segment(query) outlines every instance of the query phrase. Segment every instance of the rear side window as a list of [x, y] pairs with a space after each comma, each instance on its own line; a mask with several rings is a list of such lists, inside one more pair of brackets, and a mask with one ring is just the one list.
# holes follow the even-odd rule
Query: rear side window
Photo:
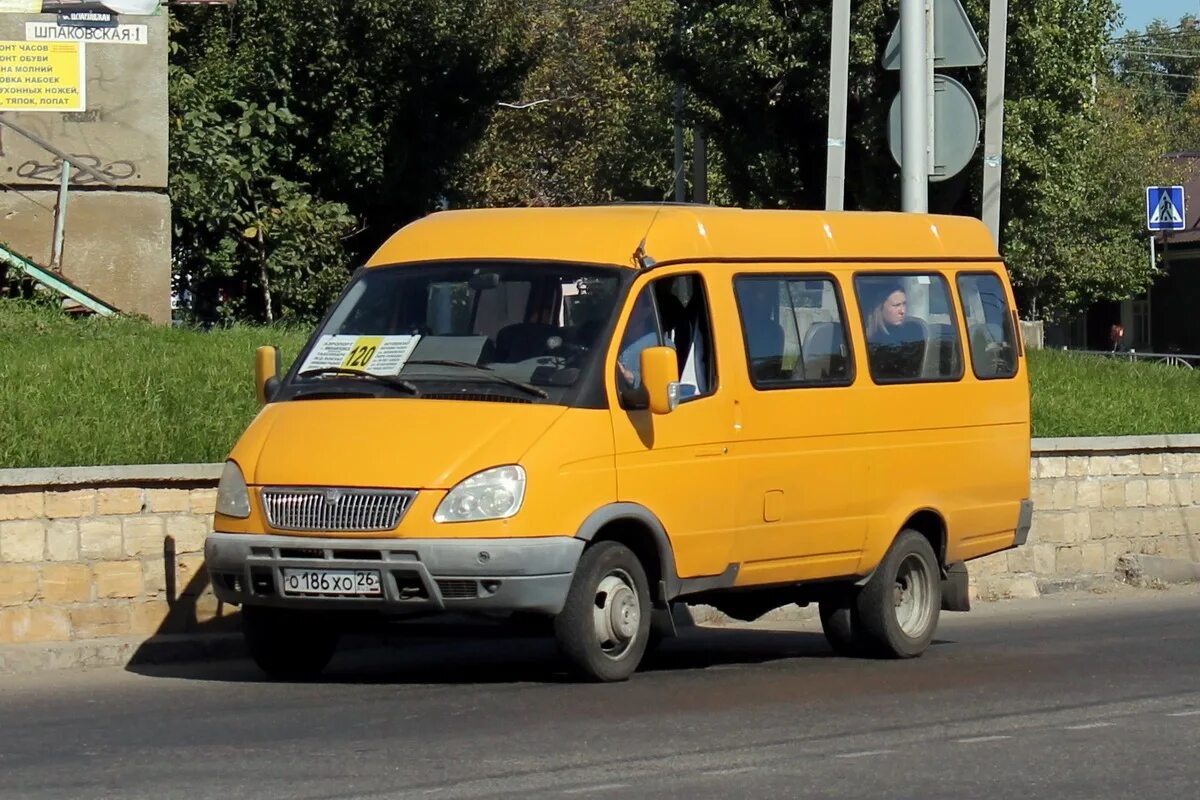
[[830, 277], [773, 276], [739, 276], [734, 280], [752, 384], [759, 389], [789, 388], [819, 385], [847, 385], [853, 380], [853, 367], [837, 285]]
[[855, 277], [855, 287], [860, 307], [872, 379], [877, 383], [910, 383], [960, 380], [963, 374], [963, 362], [959, 336], [948, 281], [938, 273], [914, 274], [864, 275]]
[[1017, 374], [1017, 349], [1011, 314], [1003, 284], [997, 275], [990, 273], [959, 274], [957, 279], [974, 374], [981, 379], [1011, 378]]

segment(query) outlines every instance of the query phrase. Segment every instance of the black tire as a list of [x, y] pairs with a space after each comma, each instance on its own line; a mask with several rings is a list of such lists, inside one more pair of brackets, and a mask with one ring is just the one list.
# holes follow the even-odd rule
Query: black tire
[[242, 630], [248, 651], [257, 665], [268, 677], [278, 680], [305, 680], [317, 677], [326, 667], [334, 654], [339, 637], [338, 631], [319, 614], [252, 606], [244, 606], [242, 612]]
[[936, 632], [941, 606], [941, 573], [937, 558], [928, 540], [916, 530], [904, 530], [899, 535], [873, 575], [859, 593], [854, 605], [851, 624], [854, 633], [869, 650], [870, 655], [885, 658], [911, 658], [919, 656], [926, 650]]
[[856, 628], [854, 623], [853, 596], [847, 595], [834, 599], [821, 600], [819, 604], [819, 614], [825, 638], [835, 652], [840, 656], [856, 657], [864, 654], [865, 646], [861, 636], [856, 634]]
[[604, 541], [588, 547], [580, 558], [563, 610], [554, 620], [555, 635], [560, 648], [578, 675], [586, 680], [612, 682], [626, 680], [638, 667], [649, 643], [651, 602], [648, 581], [640, 561], [631, 550], [618, 542]]

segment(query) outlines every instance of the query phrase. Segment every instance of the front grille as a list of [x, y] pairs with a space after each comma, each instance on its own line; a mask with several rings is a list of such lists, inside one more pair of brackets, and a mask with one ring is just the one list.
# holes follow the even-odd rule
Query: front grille
[[397, 526], [416, 495], [414, 491], [346, 489], [294, 489], [268, 488], [261, 493], [268, 522], [274, 529], [298, 531], [327, 531], [364, 532], [392, 530]]
[[477, 582], [473, 580], [451, 579], [437, 579], [439, 591], [444, 599], [461, 599], [474, 598], [478, 596], [478, 587]]

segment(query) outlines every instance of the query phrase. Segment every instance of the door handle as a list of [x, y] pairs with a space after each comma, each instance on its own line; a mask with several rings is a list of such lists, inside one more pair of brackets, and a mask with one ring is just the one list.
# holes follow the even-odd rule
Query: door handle
[[723, 447], [705, 448], [698, 449], [695, 453], [696, 457], [711, 457], [727, 455], [728, 451], [727, 447], [721, 446]]

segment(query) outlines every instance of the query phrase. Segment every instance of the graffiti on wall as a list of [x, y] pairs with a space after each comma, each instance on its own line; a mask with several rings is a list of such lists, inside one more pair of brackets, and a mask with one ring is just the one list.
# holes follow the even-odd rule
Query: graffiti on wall
[[[137, 175], [137, 164], [128, 160], [107, 161], [91, 154], [75, 154], [70, 157], [73, 163], [87, 166], [115, 182], [128, 181]], [[63, 159], [54, 158], [43, 161], [32, 159], [23, 162], [16, 170], [16, 175], [24, 180], [50, 183], [56, 183], [60, 181], [63, 169]], [[85, 172], [73, 169], [71, 179], [72, 183], [79, 185], [87, 185], [97, 183], [97, 178]]]

